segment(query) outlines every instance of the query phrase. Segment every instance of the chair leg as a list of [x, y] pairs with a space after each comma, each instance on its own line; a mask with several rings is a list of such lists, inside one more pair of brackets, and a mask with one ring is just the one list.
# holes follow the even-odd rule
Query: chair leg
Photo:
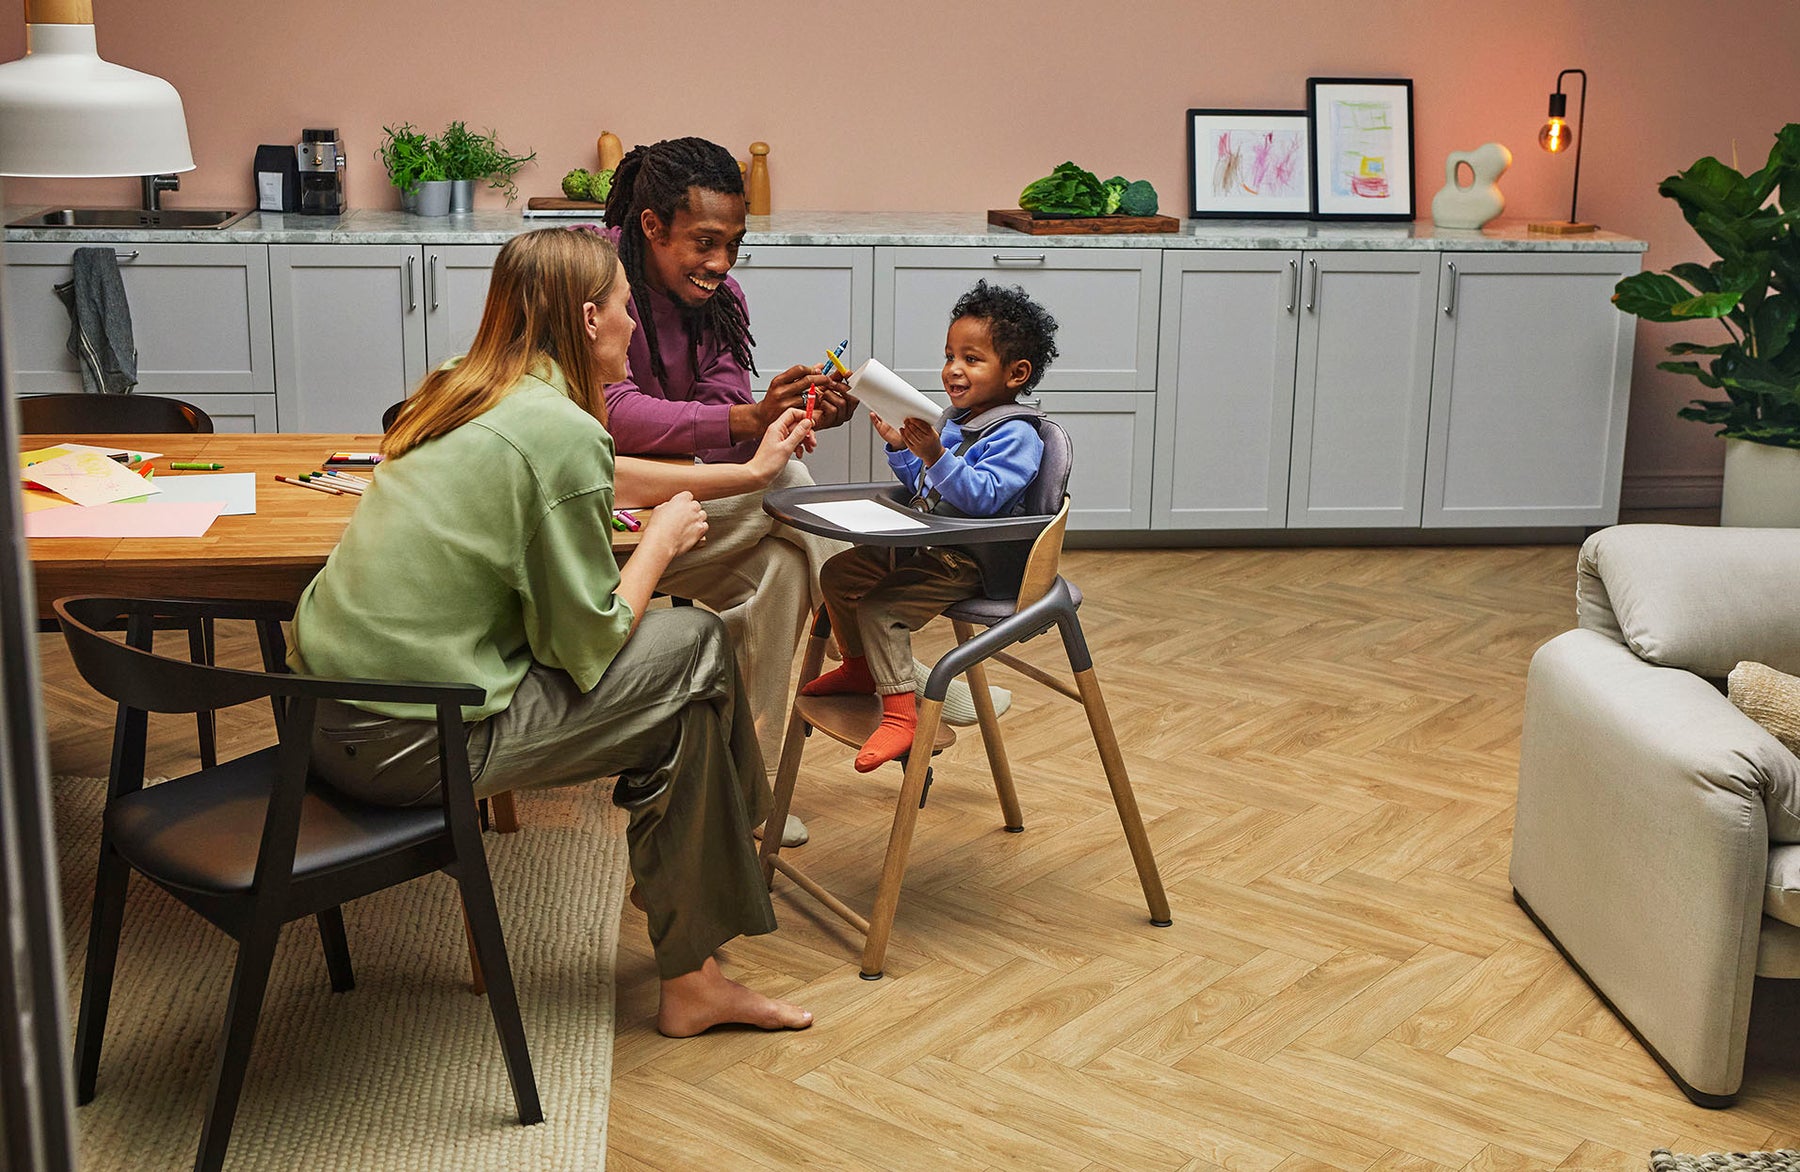
[[[214, 656], [214, 632], [212, 619], [208, 618], [194, 621], [187, 629], [191, 662], [212, 665]], [[216, 740], [216, 714], [211, 710], [195, 712], [201, 764], [205, 768], [211, 768], [217, 765]]]
[[463, 857], [455, 867], [467, 923], [475, 944], [478, 970], [487, 985], [489, 1006], [494, 1018], [521, 1123], [527, 1125], [541, 1122], [544, 1118], [527, 1045], [526, 1036], [485, 857]]
[[[1024, 829], [1021, 810], [993, 705], [984, 664], [978, 661], [971, 665], [966, 674], [994, 784], [1003, 814], [1005, 828], [1010, 832], [1020, 832]], [[967, 642], [975, 634], [972, 625], [960, 620], [953, 620], [953, 627], [959, 644]]]
[[504, 834], [515, 833], [519, 828], [514, 796], [511, 790], [493, 793], [489, 799], [493, 826], [496, 832]]
[[898, 901], [911, 841], [931, 761], [931, 753], [941, 718], [942, 702], [925, 699], [919, 703], [917, 730], [908, 756], [878, 891], [863, 954], [861, 976], [872, 981], [880, 977]]
[[[806, 723], [791, 701], [788, 722], [777, 770], [771, 811], [765, 823], [766, 828], [759, 851], [765, 885], [772, 885], [775, 859], [781, 848], [781, 828], [785, 827], [806, 738]], [[796, 687], [796, 700], [799, 688], [818, 676], [827, 637], [815, 633], [807, 642]]]
[[326, 960], [331, 986], [334, 992], [346, 992], [354, 989], [355, 983], [341, 906], [335, 906], [319, 912], [315, 916]]
[[93, 1100], [129, 882], [129, 865], [103, 840], [94, 898], [76, 1040], [76, 1101], [83, 1105]]
[[471, 969], [471, 992], [478, 996], [486, 996], [487, 990], [482, 974], [479, 954], [472, 924], [465, 904], [463, 911], [465, 935], [469, 953]]
[[280, 925], [260, 918], [239, 943], [238, 958], [227, 1009], [224, 1033], [212, 1082], [211, 1106], [203, 1128], [194, 1172], [215, 1172], [222, 1167], [230, 1138], [271, 969]]
[[1075, 680], [1139, 877], [1153, 926], [1168, 926], [1172, 923], [1168, 902], [1094, 669], [1090, 667], [1075, 673]]

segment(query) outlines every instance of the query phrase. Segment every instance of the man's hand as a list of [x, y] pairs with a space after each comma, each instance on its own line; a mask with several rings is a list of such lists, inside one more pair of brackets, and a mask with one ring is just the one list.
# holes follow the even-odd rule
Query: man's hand
[[[736, 443], [761, 436], [785, 411], [797, 408], [804, 411], [808, 385], [817, 388], [814, 409], [814, 430], [836, 426], [848, 420], [854, 412], [856, 400], [848, 394], [847, 382], [841, 374], [823, 374], [823, 363], [811, 366], [793, 365], [772, 378], [768, 389], [757, 403], [733, 405], [730, 412], [731, 440]], [[803, 449], [811, 452], [815, 442], [809, 437]]]

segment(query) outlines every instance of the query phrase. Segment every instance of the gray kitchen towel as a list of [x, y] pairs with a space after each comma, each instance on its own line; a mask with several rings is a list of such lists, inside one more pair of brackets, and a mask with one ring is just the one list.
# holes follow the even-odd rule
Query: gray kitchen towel
[[69, 314], [72, 323], [66, 349], [78, 358], [85, 392], [117, 394], [127, 393], [138, 383], [138, 356], [134, 341], [130, 312], [114, 249], [108, 247], [81, 247], [73, 253], [73, 279], [53, 287]]

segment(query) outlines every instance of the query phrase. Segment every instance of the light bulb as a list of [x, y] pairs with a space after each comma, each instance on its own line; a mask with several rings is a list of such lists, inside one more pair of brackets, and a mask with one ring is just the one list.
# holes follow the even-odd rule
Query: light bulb
[[1564, 118], [1553, 116], [1548, 119], [1539, 132], [1538, 139], [1540, 146], [1547, 152], [1556, 153], [1566, 150], [1573, 144], [1574, 132]]

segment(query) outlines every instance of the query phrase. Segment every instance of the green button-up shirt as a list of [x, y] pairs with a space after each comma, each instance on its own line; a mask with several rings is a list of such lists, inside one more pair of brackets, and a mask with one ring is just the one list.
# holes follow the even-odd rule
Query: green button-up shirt
[[[620, 575], [611, 547], [614, 455], [612, 438], [598, 421], [569, 399], [563, 373], [553, 366], [527, 376], [491, 410], [454, 430], [380, 464], [337, 548], [299, 600], [289, 661], [295, 671], [320, 676], [471, 683], [487, 691], [483, 704], [462, 709], [466, 721], [504, 711], [533, 661], [566, 671], [584, 692], [594, 687], [630, 632], [632, 609], [615, 594]], [[363, 703], [357, 706], [387, 716], [432, 719], [436, 713], [427, 705]]]

